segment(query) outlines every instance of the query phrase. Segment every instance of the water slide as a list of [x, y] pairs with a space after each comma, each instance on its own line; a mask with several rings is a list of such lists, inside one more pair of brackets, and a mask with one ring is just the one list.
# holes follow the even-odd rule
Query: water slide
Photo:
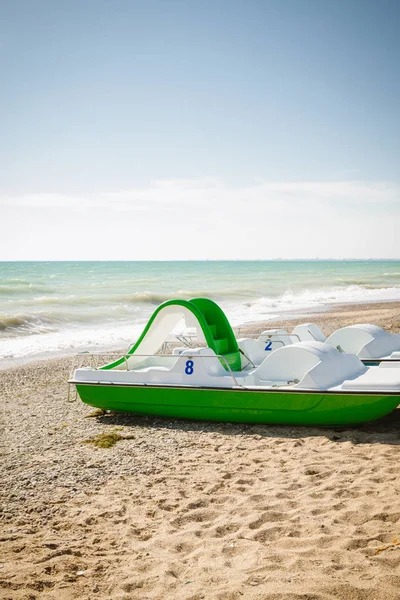
[[[184, 300], [171, 300], [163, 303], [153, 313], [141, 335], [128, 354], [133, 356], [127, 359], [129, 367], [133, 367], [135, 354], [139, 357], [155, 354], [183, 317], [187, 327], [195, 327], [198, 339], [202, 341], [218, 355], [223, 356], [222, 365], [227, 369], [226, 362], [233, 371], [241, 371], [241, 360], [239, 348], [233, 332], [226, 315], [218, 305], [211, 300], [204, 298], [195, 298], [188, 301]], [[103, 367], [103, 369], [123, 368], [126, 361], [124, 357], [112, 363]]]

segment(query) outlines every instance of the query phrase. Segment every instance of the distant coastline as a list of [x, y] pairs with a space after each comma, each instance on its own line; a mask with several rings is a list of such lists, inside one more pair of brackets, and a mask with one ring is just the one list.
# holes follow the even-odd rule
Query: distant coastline
[[0, 260], [0, 264], [33, 263], [124, 263], [194, 263], [213, 262], [217, 263], [222, 262], [238, 262], [249, 263], [260, 262], [264, 263], [273, 262], [359, 262], [399, 262], [400, 258], [354, 258], [350, 257], [340, 258], [289, 258], [277, 257], [277, 258], [231, 259], [215, 258], [217, 259], [169, 259], [147, 260], [123, 259], [113, 260], [106, 260], [98, 259], [88, 260], [84, 259], [80, 260], [53, 260], [51, 261], [43, 259], [35, 260], [36, 259], [13, 260]]

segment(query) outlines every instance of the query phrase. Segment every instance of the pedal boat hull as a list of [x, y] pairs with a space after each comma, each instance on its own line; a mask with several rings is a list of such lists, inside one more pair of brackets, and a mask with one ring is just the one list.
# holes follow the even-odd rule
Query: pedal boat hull
[[396, 393], [348, 392], [344, 393], [300, 390], [283, 391], [235, 388], [211, 388], [141, 384], [86, 383], [70, 381], [75, 384], [79, 395], [83, 402], [93, 407], [125, 413], [134, 413], [159, 417], [209, 421], [311, 426], [328, 426], [357, 425], [378, 419], [392, 412], [400, 403], [400, 394]]

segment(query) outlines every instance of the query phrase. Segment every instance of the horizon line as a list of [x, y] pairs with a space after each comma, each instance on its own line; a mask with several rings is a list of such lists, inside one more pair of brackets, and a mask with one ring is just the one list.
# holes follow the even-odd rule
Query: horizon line
[[283, 258], [277, 258], [239, 259], [152, 259], [147, 260], [145, 259], [61, 259], [57, 260], [37, 259], [18, 259], [4, 260], [0, 259], [0, 263], [77, 263], [97, 263], [107, 262], [111, 263], [122, 262], [158, 262], [156, 263], [185, 262], [187, 263], [192, 262], [346, 262], [354, 262], [367, 261], [372, 262], [391, 261], [396, 262], [400, 261], [400, 257], [396, 258], [385, 257], [373, 258], [372, 257], [360, 258], [349, 257], [343, 258]]

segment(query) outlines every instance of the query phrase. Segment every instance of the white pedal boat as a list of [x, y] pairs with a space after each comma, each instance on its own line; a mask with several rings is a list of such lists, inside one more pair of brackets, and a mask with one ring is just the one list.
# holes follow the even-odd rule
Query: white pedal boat
[[[367, 367], [353, 354], [346, 354], [323, 342], [309, 341], [283, 346], [265, 356], [258, 367], [254, 367], [240, 349], [226, 316], [216, 304], [206, 299], [194, 299], [190, 301], [178, 300], [169, 301], [157, 308], [140, 337], [128, 354], [99, 368], [77, 368], [70, 382], [75, 385], [82, 401], [92, 406], [111, 410], [161, 416], [222, 421], [302, 425], [347, 425], [367, 422], [390, 413], [400, 402], [400, 367], [395, 363], [383, 362], [378, 366]], [[182, 317], [197, 330], [198, 336], [206, 342], [206, 348], [176, 349], [172, 355], [155, 354]]]

